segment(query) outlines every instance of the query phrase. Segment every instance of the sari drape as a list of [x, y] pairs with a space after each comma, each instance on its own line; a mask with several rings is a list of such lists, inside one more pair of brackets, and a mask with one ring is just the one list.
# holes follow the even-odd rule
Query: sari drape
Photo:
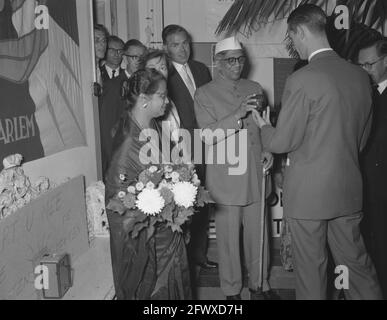
[[[124, 217], [107, 209], [110, 231], [112, 264], [113, 276], [117, 299], [122, 300], [147, 300], [192, 299], [191, 290], [185, 244], [182, 234], [174, 232], [162, 223], [157, 225], [154, 235], [148, 240], [147, 230], [143, 229], [137, 238], [133, 238], [124, 230]], [[139, 140], [141, 129], [137, 122], [127, 116], [122, 118], [114, 142], [115, 151], [106, 176], [106, 203], [120, 191], [125, 191], [128, 186], [135, 181], [138, 176], [147, 166], [142, 164], [140, 160], [140, 153], [145, 144], [151, 142]], [[162, 152], [159, 152], [160, 159], [153, 159], [154, 164], [158, 164], [163, 162]], [[126, 181], [119, 180], [122, 174], [126, 176]], [[156, 130], [158, 124], [154, 123]]]

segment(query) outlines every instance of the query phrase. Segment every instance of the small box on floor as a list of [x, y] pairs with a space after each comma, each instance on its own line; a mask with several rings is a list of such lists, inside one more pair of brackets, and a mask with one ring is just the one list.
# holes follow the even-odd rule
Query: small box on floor
[[43, 297], [45, 299], [61, 299], [72, 285], [71, 274], [70, 258], [68, 254], [57, 255], [56, 253], [51, 255], [44, 255], [40, 262], [40, 265], [47, 267], [48, 273], [48, 286], [42, 289]]

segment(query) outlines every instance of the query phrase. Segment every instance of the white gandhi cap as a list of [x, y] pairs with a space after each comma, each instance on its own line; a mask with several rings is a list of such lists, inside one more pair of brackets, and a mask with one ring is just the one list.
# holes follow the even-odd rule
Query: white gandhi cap
[[232, 50], [242, 50], [242, 48], [241, 44], [235, 36], [233, 36], [220, 41], [216, 44], [215, 51], [215, 55], [223, 51]]

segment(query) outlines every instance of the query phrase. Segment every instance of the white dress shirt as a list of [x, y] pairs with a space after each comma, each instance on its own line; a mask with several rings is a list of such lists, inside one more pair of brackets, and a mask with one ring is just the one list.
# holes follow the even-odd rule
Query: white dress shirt
[[175, 105], [171, 99], [170, 102], [170, 108], [168, 113], [166, 116], [165, 121], [168, 122], [170, 133], [171, 131], [171, 137], [172, 141], [176, 143], [179, 141], [179, 137], [178, 133], [175, 129], [180, 129], [180, 119]]
[[387, 79], [378, 84], [378, 90], [380, 94], [382, 94], [386, 88], [387, 86]]
[[105, 64], [104, 66], [106, 69], [110, 79], [112, 79], [113, 78], [113, 70], [115, 70], [115, 75], [114, 77], [118, 77], [120, 73], [120, 67], [119, 67], [115, 69], [110, 68], [110, 67]]
[[[188, 85], [185, 72], [183, 69], [183, 65], [175, 62], [172, 62], [175, 68], [183, 80], [187, 88], [189, 88], [189, 83]], [[193, 75], [188, 64], [188, 63], [184, 66], [186, 66], [187, 73], [191, 80], [195, 90], [197, 89], [196, 86]]]

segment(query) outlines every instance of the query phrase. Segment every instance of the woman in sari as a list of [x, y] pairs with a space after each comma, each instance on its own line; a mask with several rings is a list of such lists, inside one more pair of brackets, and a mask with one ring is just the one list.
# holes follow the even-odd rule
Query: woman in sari
[[[142, 230], [135, 239], [125, 229], [125, 217], [107, 209], [109, 223], [113, 276], [117, 299], [122, 300], [161, 300], [174, 299], [182, 300], [191, 298], [191, 292], [186, 251], [183, 236], [161, 223], [156, 228], [154, 235], [149, 240], [146, 228]], [[159, 127], [155, 119], [164, 115], [168, 103], [166, 81], [162, 74], [154, 70], [138, 70], [128, 81], [126, 96], [128, 103], [128, 109], [122, 117], [115, 136], [113, 157], [106, 175], [106, 203], [125, 187], [129, 186], [147, 166], [141, 162], [143, 146], [150, 141], [140, 141], [140, 133], [146, 129], [152, 129], [157, 131], [161, 140]], [[152, 159], [152, 163], [157, 164], [163, 163], [162, 151], [159, 158]], [[119, 178], [123, 176], [126, 178], [124, 182]]]

